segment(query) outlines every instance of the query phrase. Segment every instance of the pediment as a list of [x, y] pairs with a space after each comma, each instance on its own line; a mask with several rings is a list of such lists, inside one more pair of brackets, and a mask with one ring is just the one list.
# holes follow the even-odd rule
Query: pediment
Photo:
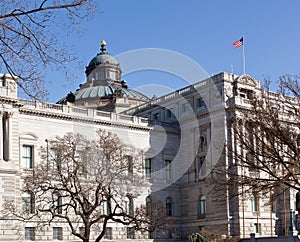
[[38, 140], [38, 136], [35, 134], [31, 132], [25, 132], [20, 134], [20, 139], [28, 140], [32, 140], [36, 141]]
[[256, 87], [258, 84], [258, 82], [253, 79], [250, 75], [244, 74], [240, 76], [236, 79], [237, 84], [238, 83], [242, 83], [240, 84], [248, 85], [254, 87]]

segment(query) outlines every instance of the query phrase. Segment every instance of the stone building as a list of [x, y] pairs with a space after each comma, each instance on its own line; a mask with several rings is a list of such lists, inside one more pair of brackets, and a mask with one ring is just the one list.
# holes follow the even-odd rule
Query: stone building
[[[165, 206], [166, 214], [174, 225], [162, 234], [154, 233], [146, 237], [128, 235], [126, 228], [113, 223], [109, 225], [111, 234], [104, 239], [110, 241], [132, 240], [137, 241], [186, 241], [188, 235], [204, 229], [235, 237], [249, 237], [249, 233], [255, 233], [259, 236], [274, 236], [289, 228], [290, 218], [286, 215], [291, 209], [296, 210], [296, 194], [291, 190], [284, 198], [285, 208], [281, 206], [284, 201], [278, 201], [277, 213], [268, 205], [264, 205], [263, 199], [234, 197], [230, 187], [225, 187], [221, 190], [215, 191], [210, 179], [211, 171], [217, 164], [227, 166], [232, 160], [225, 155], [225, 145], [233, 140], [228, 136], [228, 120], [232, 114], [231, 107], [247, 107], [250, 92], [261, 92], [260, 83], [248, 75], [239, 76], [223, 72], [184, 88], [151, 100], [144, 95], [129, 88], [121, 78], [121, 68], [118, 62], [106, 52], [106, 42], [101, 42], [101, 52], [92, 59], [86, 68], [86, 80], [76, 92], [71, 92], [56, 104], [22, 99], [18, 98], [16, 81], [8, 75], [1, 75], [0, 98], [1, 98], [0, 141], [0, 207], [3, 211], [3, 202], [7, 199], [13, 199], [22, 204], [22, 177], [40, 161], [38, 149], [45, 146], [47, 139], [70, 132], [80, 132], [92, 138], [98, 128], [112, 130], [125, 142], [145, 152], [145, 177], [151, 184], [140, 197], [136, 199], [135, 204], [146, 204], [151, 196], [159, 198]], [[7, 220], [1, 216], [0, 221], [0, 241], [21, 241], [25, 240], [48, 241], [55, 239], [66, 241], [78, 241], [71, 234], [67, 227], [60, 225], [51, 225], [40, 231], [34, 231], [34, 222], [30, 221]], [[30, 162], [24, 162], [29, 157]]]

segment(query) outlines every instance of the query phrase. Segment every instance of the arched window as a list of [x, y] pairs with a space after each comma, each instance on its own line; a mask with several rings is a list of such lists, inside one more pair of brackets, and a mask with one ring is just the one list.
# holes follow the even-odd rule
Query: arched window
[[133, 199], [128, 195], [125, 197], [124, 204], [125, 213], [131, 216], [133, 215], [134, 211]]
[[205, 216], [206, 212], [206, 196], [204, 195], [200, 195], [198, 199], [198, 216]]
[[62, 214], [62, 196], [58, 193], [54, 193], [53, 196], [53, 203], [54, 213], [57, 214]]
[[32, 192], [30, 191], [25, 191], [22, 195], [22, 208], [23, 212], [28, 213], [34, 213], [34, 196]]
[[147, 196], [145, 200], [146, 202], [146, 215], [149, 215], [147, 216], [151, 215], [152, 211], [152, 202], [150, 196]]
[[168, 199], [167, 197], [165, 202], [166, 206], [166, 215], [168, 216], [172, 216], [173, 213], [172, 208], [172, 200], [169, 196]]

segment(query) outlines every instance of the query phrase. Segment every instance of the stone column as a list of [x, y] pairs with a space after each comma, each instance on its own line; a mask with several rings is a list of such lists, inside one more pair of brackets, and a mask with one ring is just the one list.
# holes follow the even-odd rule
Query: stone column
[[12, 158], [12, 147], [13, 141], [12, 143], [13, 138], [12, 131], [12, 117], [13, 113], [11, 111], [8, 115], [8, 143], [9, 141], [8, 146], [8, 160], [11, 160]]
[[9, 156], [9, 148], [10, 144], [9, 139], [9, 116], [8, 112], [4, 112], [2, 116], [2, 121], [3, 139], [2, 138], [3, 146], [3, 159], [6, 161], [8, 161], [10, 157]]

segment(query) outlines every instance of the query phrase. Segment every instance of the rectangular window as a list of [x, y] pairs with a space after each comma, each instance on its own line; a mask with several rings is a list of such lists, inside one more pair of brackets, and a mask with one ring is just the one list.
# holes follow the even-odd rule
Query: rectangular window
[[206, 213], [206, 198], [203, 194], [203, 196], [199, 197], [198, 214], [198, 216], [199, 216], [203, 218], [203, 215], [207, 214]]
[[85, 228], [83, 227], [79, 227], [79, 234], [82, 236], [84, 236], [85, 232]]
[[23, 168], [32, 169], [33, 167], [33, 146], [25, 145], [23, 145], [22, 148], [22, 162], [21, 160], [22, 166]]
[[155, 113], [153, 117], [154, 117], [154, 120], [160, 120], [160, 113]]
[[258, 212], [259, 210], [259, 198], [258, 193], [253, 193], [252, 204], [252, 211], [254, 212]]
[[168, 180], [172, 178], [171, 165], [171, 161], [170, 160], [166, 160], [165, 163], [166, 178]]
[[205, 226], [198, 226], [198, 230], [200, 231], [204, 231], [205, 230]]
[[105, 72], [102, 70], [101, 69], [98, 73], [98, 80], [104, 80], [105, 78], [105, 74], [104, 76]]
[[57, 170], [59, 169], [59, 164], [60, 160], [59, 153], [56, 149], [51, 148], [50, 151], [50, 155], [49, 153], [50, 157], [49, 156], [50, 160], [50, 169]]
[[197, 106], [200, 107], [204, 107], [205, 106], [205, 102], [204, 102], [203, 98], [199, 98], [198, 100], [197, 98]]
[[189, 108], [189, 104], [188, 103], [184, 103], [186, 104], [183, 104], [183, 112], [188, 112]]
[[167, 117], [169, 118], [173, 118], [174, 116], [174, 109], [170, 108], [172, 109], [168, 109], [167, 112]]
[[112, 237], [112, 227], [107, 227], [104, 235], [104, 239], [108, 239], [110, 240], [114, 239]]
[[127, 167], [127, 174], [128, 176], [132, 176], [133, 174], [133, 167], [134, 169], [133, 164], [133, 158], [130, 156], [126, 156], [127, 164], [126, 163]]
[[27, 240], [34, 241], [35, 239], [35, 227], [25, 227], [25, 240]]
[[147, 178], [150, 178], [151, 176], [151, 159], [146, 159], [145, 162], [145, 173]]
[[62, 227], [53, 227], [53, 239], [56, 240], [62, 240], [63, 238], [63, 231]]
[[103, 201], [103, 214], [105, 215], [109, 215], [111, 210], [111, 207], [109, 206], [111, 206], [109, 202], [107, 201]]
[[62, 205], [63, 207], [62, 200], [62, 196], [61, 196], [58, 194], [54, 194], [54, 199], [53, 203], [54, 213], [57, 214], [62, 214]]
[[134, 228], [127, 228], [127, 239], [134, 239], [135, 237], [135, 233]]
[[34, 203], [33, 194], [31, 192], [27, 191], [22, 194], [22, 208], [23, 212], [28, 213], [34, 213]]
[[261, 224], [259, 223], [254, 223], [254, 233], [260, 234], [261, 232]]
[[206, 166], [205, 157], [197, 157], [198, 163], [198, 177], [200, 178], [206, 175]]
[[116, 73], [114, 71], [110, 71], [109, 74], [110, 79], [112, 80], [116, 80]]
[[153, 239], [153, 232], [152, 231], [148, 231], [148, 239]]

